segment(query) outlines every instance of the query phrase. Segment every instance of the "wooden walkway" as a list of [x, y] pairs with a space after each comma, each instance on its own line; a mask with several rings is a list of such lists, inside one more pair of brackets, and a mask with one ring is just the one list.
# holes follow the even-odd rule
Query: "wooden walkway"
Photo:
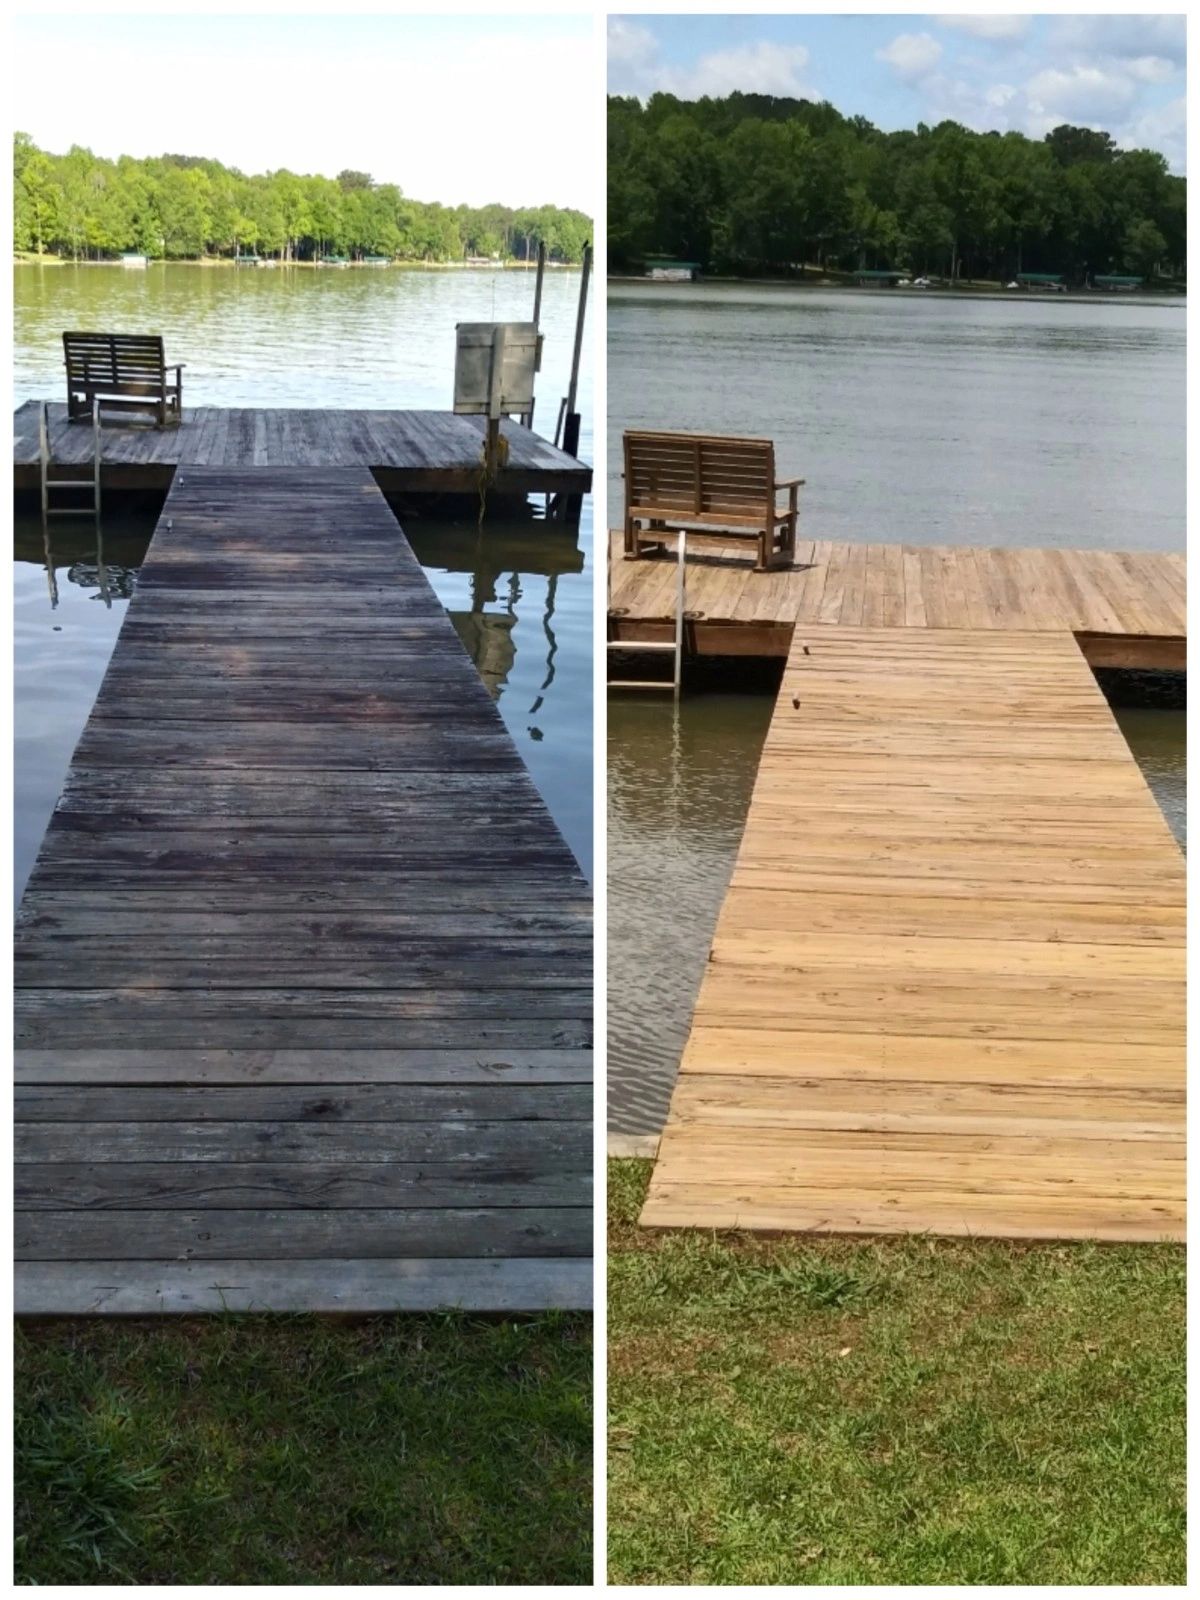
[[[199, 407], [185, 408], [181, 427], [161, 430], [104, 417], [102, 482], [111, 487], [166, 488], [176, 466], [247, 467], [367, 467], [385, 491], [475, 493], [478, 488], [484, 419], [434, 411], [268, 409]], [[587, 493], [591, 486], [591, 468], [526, 428], [505, 421], [501, 426], [510, 448], [509, 462], [498, 478], [495, 493]], [[16, 489], [34, 489], [38, 482], [38, 400], [28, 400], [14, 413], [14, 481]], [[69, 424], [64, 403], [50, 405], [50, 448], [54, 468], [91, 463], [91, 427]]]
[[[1021, 558], [1049, 632], [985, 623], [983, 598], [971, 598], [969, 631], [929, 612], [925, 552], [918, 564], [927, 607], [922, 624], [910, 586], [898, 591], [908, 626], [863, 626], [862, 570], [876, 571], [876, 550], [862, 547], [858, 579], [832, 577], [792, 577], [797, 625], [728, 896], [722, 910], [642, 1222], [652, 1226], [1139, 1240], [1184, 1237], [1184, 876], [1182, 858], [1071, 633], [1069, 574], [1093, 624], [1103, 613], [1077, 562]], [[1162, 557], [1128, 596], [1149, 627], [1179, 626], [1173, 558]], [[928, 553], [943, 594], [959, 563]], [[781, 580], [758, 578], [763, 610]], [[1056, 577], [1053, 595], [1033, 581], [1038, 568]], [[1112, 627], [1123, 620], [1106, 589]], [[1092, 568], [1122, 572], [1122, 557]]]
[[[800, 540], [794, 568], [767, 574], [754, 573], [744, 547], [728, 550], [706, 541], [688, 554], [686, 605], [693, 620], [689, 645], [697, 653], [787, 656], [795, 624], [898, 628], [1060, 631], [1074, 633], [1092, 665], [1182, 669], [1185, 664], [1185, 560], [1175, 554], [835, 543]], [[624, 561], [618, 533], [611, 535], [610, 633], [616, 638], [669, 638], [675, 602], [675, 557]]]
[[366, 467], [223, 471], [185, 466], [178, 473], [21, 907], [16, 938], [16, 1310], [28, 1314], [246, 1309], [370, 1312], [458, 1306], [505, 1310], [587, 1305], [591, 1282], [590, 894], [472, 665]]

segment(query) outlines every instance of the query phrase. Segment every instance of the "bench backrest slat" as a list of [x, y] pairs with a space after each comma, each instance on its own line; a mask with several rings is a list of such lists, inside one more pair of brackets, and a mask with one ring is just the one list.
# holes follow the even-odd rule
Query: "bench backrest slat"
[[64, 332], [63, 340], [68, 382], [93, 387], [118, 386], [124, 383], [145, 383], [161, 379], [165, 371], [164, 342], [160, 335]]
[[760, 512], [774, 503], [774, 444], [770, 440], [664, 432], [626, 432], [625, 437], [626, 500], [631, 507], [656, 508], [697, 518]]

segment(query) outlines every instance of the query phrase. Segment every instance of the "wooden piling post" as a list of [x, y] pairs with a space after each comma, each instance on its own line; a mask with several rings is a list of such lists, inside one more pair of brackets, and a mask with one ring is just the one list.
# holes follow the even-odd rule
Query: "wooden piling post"
[[[536, 334], [540, 327], [540, 312], [546, 260], [546, 247], [544, 241], [539, 243], [532, 321]], [[521, 418], [522, 425], [532, 430], [536, 397], [533, 397], [527, 411]]]
[[[563, 422], [562, 448], [571, 456], [577, 456], [581, 421], [576, 405], [586, 308], [593, 252], [589, 243], [584, 249], [581, 282], [570, 379]], [[555, 513], [558, 519], [571, 523], [578, 522], [581, 512], [582, 497], [577, 495], [563, 495], [556, 502]]]

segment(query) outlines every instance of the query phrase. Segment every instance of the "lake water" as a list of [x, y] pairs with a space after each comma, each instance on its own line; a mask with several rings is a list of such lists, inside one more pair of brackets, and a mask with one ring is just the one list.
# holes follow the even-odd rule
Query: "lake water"
[[[781, 475], [806, 475], [801, 532], [834, 539], [1179, 550], [1184, 548], [1184, 315], [1176, 305], [928, 299], [752, 286], [609, 286], [609, 522], [622, 514], [621, 435], [626, 426], [692, 429], [773, 437]], [[609, 1128], [630, 1135], [657, 1131], [663, 1123], [718, 913], [736, 857], [774, 695], [704, 693], [685, 696], [680, 706], [614, 693], [608, 703]], [[1185, 829], [1184, 715], [1179, 711], [1122, 709], [1116, 717], [1180, 843]]]
[[[187, 404], [450, 409], [457, 321], [528, 320], [532, 310], [533, 275], [517, 271], [263, 271], [159, 265], [140, 271], [114, 267], [15, 268], [14, 405], [30, 397], [63, 397], [61, 330], [91, 327], [163, 331], [169, 359], [184, 360]], [[578, 529], [543, 523], [534, 504], [528, 522], [455, 525], [429, 516], [404, 516], [405, 533], [482, 673], [540, 791], [585, 871], [592, 865], [592, 516], [589, 496]], [[90, 522], [57, 519], [48, 562], [38, 516], [18, 516], [15, 543], [15, 887], [20, 894], [112, 648], [130, 589], [157, 516], [154, 505], [131, 509], [114, 501], [104, 519], [101, 554], [112, 581], [107, 597], [98, 585], [96, 542]], [[577, 271], [547, 272], [541, 321], [545, 344], [534, 426], [550, 435], [568, 381], [580, 280]], [[592, 460], [591, 371], [586, 336], [580, 387], [581, 457]]]
[[980, 299], [743, 285], [609, 286], [608, 366], [610, 522], [621, 508], [621, 435], [625, 428], [656, 427], [772, 437], [781, 476], [803, 475], [801, 534], [834, 540], [1180, 550], [1184, 540], [1185, 311], [1178, 302], [1088, 304], [1072, 300]]

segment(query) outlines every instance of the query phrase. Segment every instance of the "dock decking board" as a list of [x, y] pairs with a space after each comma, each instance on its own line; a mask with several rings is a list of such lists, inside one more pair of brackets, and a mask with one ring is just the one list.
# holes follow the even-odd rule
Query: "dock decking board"
[[[1033, 631], [1059, 630], [1075, 633], [1092, 664], [1183, 668], [1186, 631], [1185, 566], [1183, 555], [904, 545], [900, 543], [854, 544], [801, 540], [793, 569], [756, 574], [744, 551], [705, 544], [688, 550], [686, 599], [694, 648], [701, 653], [787, 654], [793, 625], [802, 624]], [[611, 534], [610, 630], [614, 638], [649, 639], [669, 637], [675, 607], [674, 552], [637, 561], [622, 559], [619, 534]]]
[[[252, 467], [369, 467], [384, 490], [471, 493], [478, 489], [484, 419], [436, 411], [330, 410], [186, 407], [179, 428], [158, 429], [104, 418], [102, 482], [115, 487], [165, 487], [178, 466], [238, 469]], [[591, 468], [533, 432], [507, 420], [501, 426], [511, 454], [495, 485], [495, 493], [587, 493], [591, 486]], [[51, 469], [92, 464], [92, 429], [68, 422], [65, 404], [49, 405]], [[38, 400], [28, 400], [14, 412], [14, 483], [20, 489], [38, 486]]]
[[1065, 592], [1050, 633], [995, 627], [868, 627], [802, 619], [793, 638], [730, 888], [722, 908], [642, 1220], [647, 1226], [867, 1233], [923, 1232], [1017, 1238], [1182, 1239], [1184, 1222], [1184, 875], [1181, 855], [1064, 620]]
[[16, 936], [17, 1311], [27, 1314], [243, 1309], [373, 1311], [462, 1307], [505, 1310], [588, 1305], [591, 1279], [590, 894], [482, 684], [366, 466], [233, 470], [185, 465], [178, 470], [115, 648], [21, 905]]

